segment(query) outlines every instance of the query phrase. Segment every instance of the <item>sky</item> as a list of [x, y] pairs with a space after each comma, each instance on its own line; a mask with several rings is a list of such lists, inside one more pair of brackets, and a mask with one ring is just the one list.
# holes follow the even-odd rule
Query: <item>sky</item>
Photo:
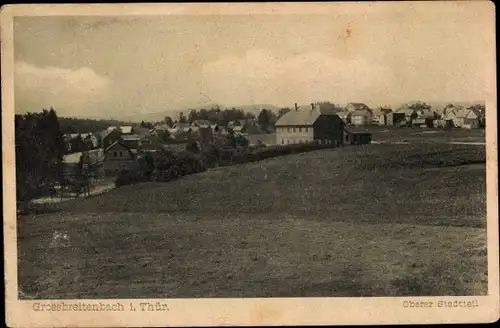
[[491, 42], [488, 38], [492, 23], [487, 19], [485, 7], [450, 4], [430, 8], [420, 5], [411, 7], [364, 4], [354, 10], [336, 10], [334, 6], [324, 12], [284, 14], [180, 14], [120, 16], [23, 16], [14, 18], [15, 95], [16, 112], [22, 113], [52, 106], [62, 116], [120, 119], [138, 114], [165, 112], [216, 103], [224, 105], [270, 104], [291, 107], [294, 103], [305, 104], [318, 101], [331, 101], [337, 103], [364, 102], [371, 106], [391, 105], [409, 101], [484, 101], [487, 73], [484, 63], [489, 59]]

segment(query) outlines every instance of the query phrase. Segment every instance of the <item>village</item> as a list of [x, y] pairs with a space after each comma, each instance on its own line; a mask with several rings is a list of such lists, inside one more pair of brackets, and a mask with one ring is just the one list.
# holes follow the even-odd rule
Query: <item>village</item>
[[261, 14], [191, 15], [189, 10], [162, 15], [71, 15], [19, 17], [14, 20], [14, 95], [3, 111], [15, 121], [5, 125], [4, 151], [11, 148], [3, 169], [13, 178], [3, 181], [15, 203], [3, 212], [12, 219], [5, 228], [16, 240], [16, 260], [7, 262], [17, 274], [15, 294], [19, 300], [147, 299], [296, 298], [488, 296], [491, 279], [488, 245], [491, 183], [495, 184], [495, 151], [490, 145], [495, 128], [496, 103], [491, 99], [496, 81], [488, 81], [491, 38], [485, 34], [485, 13], [465, 6], [445, 6], [435, 12], [411, 3], [408, 11], [376, 4], [324, 11], [319, 4], [311, 14], [266, 11]]
[[[303, 105], [294, 104], [292, 109], [286, 108], [280, 112], [274, 126], [265, 133], [260, 129], [257, 117], [230, 121], [224, 126], [208, 120], [193, 120], [189, 122], [159, 122], [155, 124], [144, 123], [126, 126], [110, 126], [105, 130], [95, 133], [66, 134], [63, 136], [67, 153], [64, 157], [64, 173], [69, 184], [76, 185], [76, 189], [65, 192], [64, 186], [60, 186], [56, 198], [77, 197], [85, 194], [81, 183], [74, 183], [82, 180], [81, 169], [82, 165], [91, 173], [84, 177], [89, 186], [87, 194], [100, 193], [114, 188], [114, 180], [121, 171], [134, 170], [140, 167], [146, 157], [151, 156], [155, 162], [162, 151], [177, 153], [188, 151], [199, 153], [217, 145], [220, 151], [230, 156], [243, 152], [242, 148], [255, 150], [264, 147], [277, 147], [296, 144], [321, 144], [335, 147], [353, 144], [367, 144], [372, 142], [371, 128], [382, 127], [397, 129], [419, 128], [432, 130], [453, 129], [477, 129], [485, 127], [485, 111], [483, 105], [463, 106], [450, 104], [440, 109], [433, 109], [425, 103], [416, 103], [404, 106], [393, 112], [390, 108], [381, 107], [372, 109], [363, 103], [350, 103], [343, 107], [326, 102]], [[232, 137], [244, 141], [237, 147], [231, 147], [228, 142]], [[81, 149], [83, 141], [84, 151], [73, 152], [72, 148]]]

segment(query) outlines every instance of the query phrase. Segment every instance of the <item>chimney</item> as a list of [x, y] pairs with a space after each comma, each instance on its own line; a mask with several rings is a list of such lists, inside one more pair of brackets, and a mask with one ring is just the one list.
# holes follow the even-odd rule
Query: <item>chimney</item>
[[311, 105], [311, 110], [314, 110], [314, 103], [309, 104]]
[[299, 110], [298, 109], [298, 105], [299, 104], [295, 103], [295, 111]]

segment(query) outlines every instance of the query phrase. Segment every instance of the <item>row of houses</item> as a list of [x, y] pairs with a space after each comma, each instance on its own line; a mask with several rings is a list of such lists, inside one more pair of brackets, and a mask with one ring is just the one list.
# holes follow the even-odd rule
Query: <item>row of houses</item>
[[382, 108], [372, 109], [363, 103], [350, 103], [341, 111], [337, 111], [337, 115], [345, 122], [352, 125], [358, 126], [374, 124], [379, 125], [391, 125], [395, 126], [402, 125], [410, 125], [432, 127], [443, 127], [450, 126], [470, 129], [479, 127], [484, 123], [485, 115], [484, 110], [480, 110], [475, 107], [468, 107], [453, 105], [451, 104], [441, 109], [412, 109], [409, 105], [405, 105], [394, 112], [392, 110]]
[[212, 123], [207, 120], [195, 120], [190, 123], [185, 122], [183, 123], [176, 123], [171, 126], [164, 124], [158, 124], [154, 127], [159, 130], [168, 131], [172, 137], [194, 134], [199, 133], [203, 129], [210, 129], [212, 133], [226, 135], [231, 132], [235, 134], [246, 134], [250, 128], [256, 126], [255, 120], [249, 119], [243, 119], [241, 120], [235, 120], [228, 122], [227, 126]]
[[[100, 151], [102, 155], [100, 159], [99, 163], [93, 163], [92, 167], [102, 167], [102, 170], [98, 170], [103, 176], [115, 176], [120, 170], [132, 168], [144, 160], [148, 153], [156, 160], [159, 153], [163, 150], [178, 152], [186, 150], [187, 145], [194, 142], [199, 149], [213, 142], [218, 138], [223, 138], [227, 135], [222, 129], [214, 128], [213, 125], [207, 126], [199, 124], [196, 128], [197, 135], [186, 139], [165, 138], [160, 135], [164, 132], [161, 126], [156, 126], [150, 129], [149, 128], [125, 126], [110, 127], [98, 135], [101, 141], [100, 148], [94, 151]], [[90, 152], [71, 154], [65, 157], [65, 162], [69, 170], [74, 172], [79, 162], [82, 155], [86, 156]]]

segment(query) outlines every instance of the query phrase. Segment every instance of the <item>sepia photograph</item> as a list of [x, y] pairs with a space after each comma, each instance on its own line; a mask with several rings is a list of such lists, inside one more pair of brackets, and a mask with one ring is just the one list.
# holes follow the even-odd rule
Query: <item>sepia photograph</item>
[[[94, 319], [104, 315], [101, 325], [153, 325], [170, 315], [169, 325], [329, 324], [396, 323], [425, 322], [422, 313], [432, 322], [484, 322], [498, 320], [498, 210], [495, 29], [493, 4], [485, 1], [444, 2], [199, 4], [17, 5], [2, 7], [2, 111], [5, 262], [7, 314], [13, 326], [96, 326]], [[369, 321], [378, 301], [393, 314]]]

